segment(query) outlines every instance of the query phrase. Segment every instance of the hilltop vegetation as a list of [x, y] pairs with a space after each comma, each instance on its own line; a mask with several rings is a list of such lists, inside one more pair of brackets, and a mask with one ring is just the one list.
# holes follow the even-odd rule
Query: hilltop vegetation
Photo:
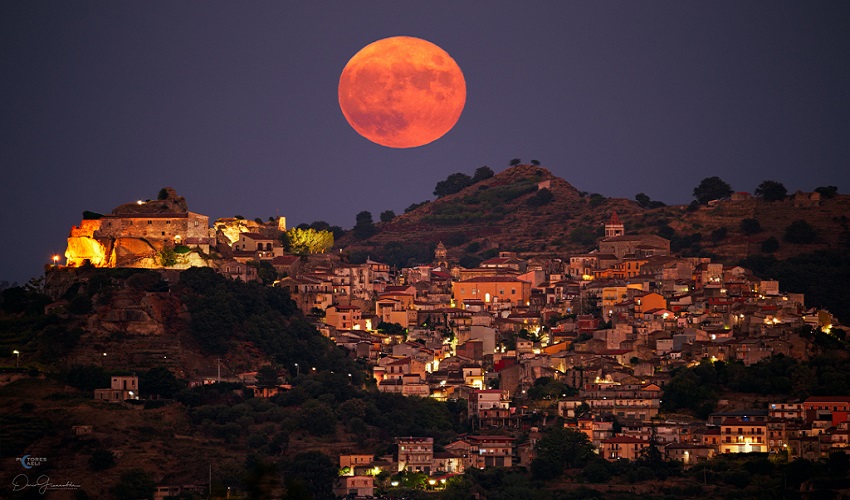
[[[763, 278], [779, 279], [785, 291], [804, 292], [812, 306], [826, 307], [842, 318], [850, 318], [850, 308], [841, 296], [847, 282], [850, 259], [850, 196], [838, 194], [836, 186], [820, 187], [815, 191], [821, 199], [793, 198], [779, 181], [764, 181], [754, 190], [756, 195], [729, 199], [733, 189], [721, 179], [709, 176], [694, 188], [695, 201], [687, 206], [669, 206], [640, 192], [633, 200], [608, 198], [600, 194], [581, 192], [537, 164], [525, 165], [512, 161], [512, 167], [492, 176], [480, 168], [472, 176], [461, 173], [452, 174], [437, 184], [435, 200], [411, 205], [404, 213], [371, 225], [371, 214], [366, 229], [339, 237], [337, 242], [352, 262], [363, 262], [368, 256], [399, 268], [432, 261], [435, 246], [440, 241], [448, 248], [450, 260], [468, 268], [503, 251], [516, 251], [526, 257], [543, 255], [563, 257], [592, 250], [602, 236], [604, 224], [615, 210], [629, 234], [656, 234], [671, 240], [671, 251], [685, 257], [706, 257], [732, 265], [742, 263]], [[358, 214], [358, 226], [368, 212]]]

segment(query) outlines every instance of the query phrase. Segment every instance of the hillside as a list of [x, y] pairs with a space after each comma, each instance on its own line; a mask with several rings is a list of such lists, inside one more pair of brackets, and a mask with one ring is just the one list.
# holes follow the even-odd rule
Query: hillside
[[[464, 257], [487, 258], [497, 249], [519, 252], [527, 256], [548, 253], [564, 256], [593, 249], [602, 235], [603, 225], [615, 210], [625, 225], [627, 234], [661, 234], [672, 239], [674, 251], [681, 250], [682, 254], [714, 256], [726, 262], [736, 262], [751, 255], [762, 255], [761, 242], [773, 236], [781, 243], [775, 257], [782, 259], [819, 250], [845, 248], [848, 235], [847, 216], [850, 212], [850, 196], [840, 195], [817, 202], [798, 203], [791, 197], [783, 201], [768, 202], [753, 198], [737, 201], [723, 200], [713, 205], [690, 210], [688, 206], [669, 206], [647, 209], [630, 200], [580, 192], [568, 182], [537, 166], [517, 165], [453, 194], [424, 204], [390, 221], [376, 224], [377, 233], [364, 240], [358, 240], [350, 233], [337, 242], [351, 253], [365, 252], [375, 257], [385, 257], [381, 251], [395, 242], [432, 246], [441, 241], [447, 246], [450, 257], [457, 261]], [[796, 244], [783, 241], [787, 226], [797, 220], [806, 220], [816, 232], [816, 239], [811, 244]], [[744, 218], [756, 219], [762, 230], [747, 237], [741, 230], [740, 224]], [[552, 193], [551, 201], [541, 204], [535, 199], [544, 187]]]

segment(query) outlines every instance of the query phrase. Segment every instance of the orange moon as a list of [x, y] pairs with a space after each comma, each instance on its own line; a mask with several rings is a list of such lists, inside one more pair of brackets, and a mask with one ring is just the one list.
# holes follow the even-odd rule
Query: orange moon
[[338, 92], [340, 108], [347, 121], [359, 134], [373, 142], [390, 148], [413, 148], [433, 142], [451, 130], [461, 115], [466, 99], [466, 83], [460, 68], [447, 52], [431, 42], [413, 37], [397, 36], [379, 40], [364, 47], [349, 60], [340, 77]]

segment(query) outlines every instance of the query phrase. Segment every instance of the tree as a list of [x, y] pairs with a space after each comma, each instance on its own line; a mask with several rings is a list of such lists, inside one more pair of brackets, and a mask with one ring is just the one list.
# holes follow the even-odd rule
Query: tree
[[516, 166], [520, 164], [521, 163], [521, 159], [519, 158], [515, 158], [511, 160], [510, 159], [509, 165], [512, 166]]
[[83, 366], [75, 365], [69, 370], [65, 376], [65, 382], [69, 385], [77, 388], [83, 391], [88, 392], [94, 391], [94, 389], [108, 387], [110, 382], [109, 376], [105, 373], [101, 367], [94, 365], [89, 365]]
[[353, 229], [354, 236], [359, 239], [365, 239], [375, 234], [376, 230], [373, 222], [372, 215], [369, 211], [362, 211], [356, 215], [356, 223]]
[[389, 323], [382, 321], [377, 325], [377, 330], [382, 333], [388, 335], [402, 335], [406, 333], [406, 328], [398, 323]]
[[303, 482], [311, 494], [313, 498], [334, 498], [333, 491], [333, 484], [338, 472], [338, 466], [325, 454], [318, 451], [309, 451], [296, 454], [288, 463], [284, 464], [284, 475], [287, 480], [297, 479]]
[[534, 166], [540, 166], [540, 162], [537, 160], [533, 159], [532, 161], [531, 159], [531, 164]]
[[752, 235], [758, 233], [762, 229], [758, 220], [750, 218], [746, 218], [741, 220], [740, 226], [740, 230], [746, 235]]
[[667, 224], [663, 224], [665, 225], [660, 226], [656, 234], [666, 239], [672, 239], [675, 234], [675, 229]]
[[95, 471], [100, 471], [108, 469], [114, 466], [115, 464], [114, 454], [109, 450], [100, 447], [93, 452], [88, 461], [89, 467]]
[[139, 385], [147, 395], [157, 395], [164, 398], [172, 398], [177, 392], [185, 387], [183, 383], [179, 382], [171, 371], [164, 367], [154, 367], [142, 375]]
[[649, 209], [662, 207], [666, 206], [664, 202], [658, 201], [654, 201], [647, 195], [643, 193], [638, 193], [635, 197], [635, 199], [639, 205], [643, 208], [649, 208]]
[[551, 430], [540, 439], [536, 446], [537, 457], [532, 463], [532, 473], [536, 478], [543, 479], [553, 478], [552, 473], [562, 474], [565, 469], [585, 466], [594, 455], [592, 444], [584, 433], [570, 428], [556, 427]]
[[381, 222], [389, 222], [393, 220], [396, 216], [396, 215], [393, 210], [389, 210], [385, 211], [380, 214], [380, 218]]
[[755, 196], [759, 197], [766, 201], [777, 201], [785, 199], [787, 196], [787, 190], [783, 184], [779, 182], [771, 180], [765, 180], [759, 185], [755, 191]]
[[704, 418], [713, 410], [718, 398], [716, 393], [712, 387], [692, 369], [685, 368], [675, 373], [664, 389], [664, 397], [662, 403], [662, 407], [665, 411], [672, 412], [682, 409], [691, 410], [697, 417]]
[[425, 201], [418, 203], [414, 203], [405, 208], [404, 213], [408, 213], [416, 209], [429, 203], [430, 202], [429, 200], [425, 200]]
[[169, 243], [169, 244], [164, 245], [162, 249], [158, 252], [157, 256], [160, 264], [164, 267], [169, 267], [175, 265], [177, 262], [177, 253], [176, 253], [173, 245]]
[[762, 241], [761, 246], [761, 251], [764, 253], [771, 253], [776, 252], [779, 248], [779, 241], [774, 237], [772, 236]]
[[813, 227], [809, 223], [804, 220], [796, 220], [786, 227], [784, 236], [784, 240], [791, 243], [802, 244], [807, 244], [812, 243], [816, 240], [817, 235]]
[[325, 403], [315, 399], [311, 399], [304, 404], [301, 409], [302, 412], [300, 421], [302, 429], [303, 428], [315, 436], [331, 435], [335, 432], [336, 422], [336, 417], [331, 407]]
[[[334, 237], [333, 233], [327, 230], [303, 229], [297, 227], [285, 232], [285, 246], [289, 252], [302, 255], [307, 254], [324, 253], [334, 246]], [[283, 234], [280, 241], [284, 241]]]
[[554, 200], [554, 195], [548, 188], [544, 188], [537, 191], [535, 195], [528, 199], [527, 204], [532, 207], [539, 207], [547, 204]]
[[461, 173], [452, 173], [444, 180], [438, 182], [433, 193], [438, 198], [459, 192], [473, 183], [473, 179], [468, 175]]
[[142, 498], [152, 498], [156, 489], [156, 484], [149, 474], [143, 470], [139, 469], [131, 469], [121, 475], [119, 483], [114, 486], [111, 490], [113, 497], [122, 500], [134, 500]]
[[712, 231], [711, 236], [712, 242], [716, 244], [717, 243], [723, 240], [727, 237], [728, 231], [727, 227], [721, 227]]
[[494, 177], [494, 171], [487, 166], [483, 166], [476, 169], [476, 170], [472, 178], [472, 182], [475, 183]]
[[835, 197], [839, 189], [835, 186], [822, 186], [815, 189], [815, 192], [819, 193], [823, 199], [829, 199]]
[[693, 195], [698, 202], [703, 205], [707, 204], [710, 201], [729, 197], [732, 193], [731, 186], [717, 176], [713, 176], [702, 180], [698, 186], [693, 191]]
[[267, 260], [250, 260], [245, 264], [252, 267], [257, 270], [257, 274], [261, 281], [265, 285], [271, 285], [278, 277], [277, 272], [271, 262]]
[[256, 383], [259, 388], [270, 388], [278, 386], [279, 382], [278, 370], [270, 365], [264, 365], [257, 371], [256, 378]]

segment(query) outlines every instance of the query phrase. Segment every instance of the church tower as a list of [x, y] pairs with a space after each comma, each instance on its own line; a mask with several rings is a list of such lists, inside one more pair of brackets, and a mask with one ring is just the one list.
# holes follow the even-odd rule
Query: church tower
[[625, 235], [624, 234], [624, 225], [619, 219], [616, 211], [613, 211], [610, 219], [605, 225], [605, 238], [621, 236]]
[[445, 247], [442, 242], [439, 242], [435, 249], [435, 262], [436, 266], [448, 267], [447, 255], [447, 251]]

